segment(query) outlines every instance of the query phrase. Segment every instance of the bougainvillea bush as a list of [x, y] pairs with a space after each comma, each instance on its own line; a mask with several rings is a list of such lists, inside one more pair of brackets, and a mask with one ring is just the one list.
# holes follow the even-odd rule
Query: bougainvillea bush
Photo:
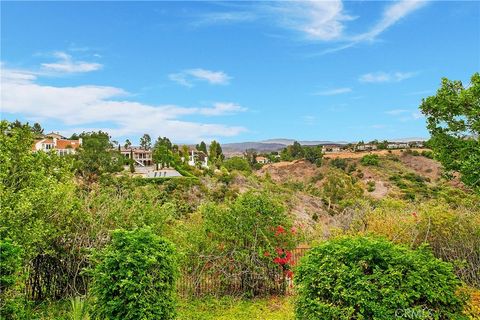
[[[291, 251], [296, 245], [295, 241], [297, 232], [283, 206], [276, 201], [274, 195], [263, 192], [250, 191], [240, 196], [228, 206], [221, 206], [214, 204], [209, 204], [203, 207], [202, 211], [205, 227], [206, 241], [200, 244], [189, 253], [191, 270], [211, 274], [223, 285], [220, 291], [224, 294], [236, 294], [235, 289], [240, 295], [253, 296], [266, 293], [273, 284], [268, 281], [282, 281], [275, 278], [281, 273], [287, 277], [291, 272]], [[190, 276], [201, 277], [201, 275], [190, 273]]]
[[428, 249], [423, 247], [416, 250], [412, 250], [400, 245], [396, 245], [382, 238], [372, 237], [345, 237], [328, 241], [312, 249], [302, 260], [295, 278], [298, 288], [298, 296], [296, 304], [296, 319], [333, 319], [394, 319], [398, 318], [409, 319], [466, 319], [462, 314], [464, 299], [455, 293], [461, 284], [454, 274], [451, 265], [434, 257]]
[[111, 243], [103, 250], [95, 255], [96, 265], [92, 272], [91, 292], [94, 297], [94, 315], [101, 319], [116, 319], [120, 320], [139, 319], [157, 319], [161, 320], [174, 319], [176, 315], [175, 308], [175, 281], [178, 274], [175, 250], [170, 242], [156, 235], [149, 229], [138, 229], [131, 231], [117, 230], [112, 233]]

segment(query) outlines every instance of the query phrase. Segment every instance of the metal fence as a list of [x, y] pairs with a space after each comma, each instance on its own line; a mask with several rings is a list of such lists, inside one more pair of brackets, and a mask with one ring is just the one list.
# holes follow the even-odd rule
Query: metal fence
[[[260, 266], [258, 268], [250, 269], [240, 272], [234, 272], [230, 273], [224, 269], [212, 268], [206, 267], [199, 270], [182, 270], [177, 286], [179, 295], [185, 297], [195, 296], [196, 297], [209, 295], [216, 296], [230, 295], [231, 296], [244, 296], [287, 295], [293, 293], [294, 289], [292, 279], [285, 276], [285, 273], [280, 266], [270, 266], [266, 267]], [[299, 247], [292, 250], [291, 264], [296, 266], [301, 258], [309, 248], [307, 247]]]

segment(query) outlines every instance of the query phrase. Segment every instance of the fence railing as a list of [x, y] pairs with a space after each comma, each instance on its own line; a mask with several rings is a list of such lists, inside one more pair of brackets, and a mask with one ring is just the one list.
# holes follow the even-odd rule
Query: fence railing
[[[200, 270], [192, 270], [182, 269], [177, 288], [179, 295], [185, 297], [194, 296], [196, 297], [208, 295], [216, 296], [227, 295], [235, 296], [244, 295], [252, 296], [275, 295], [282, 295], [291, 294], [294, 290], [292, 279], [286, 276], [284, 270], [278, 265], [266, 267], [263, 266], [238, 272], [228, 272], [228, 269], [214, 268], [205, 267]], [[299, 247], [292, 250], [291, 264], [296, 266], [301, 258], [309, 248], [307, 247]]]

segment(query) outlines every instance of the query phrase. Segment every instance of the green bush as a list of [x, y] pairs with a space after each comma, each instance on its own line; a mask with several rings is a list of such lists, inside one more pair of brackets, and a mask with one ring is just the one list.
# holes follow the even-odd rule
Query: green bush
[[363, 156], [360, 161], [362, 165], [369, 166], [378, 166], [379, 164], [379, 159], [378, 155], [374, 154], [370, 154]]
[[297, 270], [296, 281], [298, 285], [298, 296], [296, 304], [296, 319], [381, 319], [408, 318], [413, 315], [422, 319], [466, 319], [462, 314], [462, 309], [465, 302], [464, 298], [455, 294], [461, 283], [454, 275], [450, 264], [435, 258], [430, 251], [423, 247], [417, 250], [412, 250], [400, 245], [396, 245], [382, 238], [366, 237], [345, 237], [325, 242], [308, 252]]
[[241, 157], [236, 156], [226, 160], [223, 162], [223, 166], [229, 171], [235, 170], [247, 172], [251, 172], [251, 169], [249, 164], [247, 160]]
[[20, 319], [19, 315], [24, 313], [23, 300], [19, 291], [20, 274], [22, 266], [22, 260], [21, 256], [22, 252], [19, 246], [15, 244], [9, 239], [2, 239], [0, 242], [0, 319]]
[[91, 292], [95, 298], [93, 308], [94, 315], [102, 319], [174, 319], [176, 315], [175, 306], [175, 281], [178, 274], [175, 250], [171, 243], [156, 235], [149, 229], [137, 229], [132, 231], [118, 230], [113, 231], [111, 242], [106, 248], [94, 255], [94, 261], [96, 265], [91, 271], [92, 275]]
[[331, 160], [330, 161], [330, 165], [337, 168], [345, 171], [345, 168], [346, 170], [348, 164], [346, 160], [341, 158], [335, 158]]

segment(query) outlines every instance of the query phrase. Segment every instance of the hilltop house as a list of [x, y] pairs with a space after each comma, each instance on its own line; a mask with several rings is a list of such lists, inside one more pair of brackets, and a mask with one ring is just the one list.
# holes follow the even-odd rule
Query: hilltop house
[[[78, 148], [82, 145], [82, 139], [74, 140], [70, 140], [65, 138], [60, 135], [56, 134], [50, 134], [45, 138], [36, 140], [32, 148], [33, 151], [41, 151], [48, 152], [54, 149], [58, 155], [62, 156], [70, 154], [74, 154]], [[56, 138], [59, 136], [60, 138]]]
[[139, 147], [135, 147], [123, 148], [123, 147], [118, 151], [128, 159], [133, 159], [134, 161], [134, 165], [144, 167], [153, 165], [152, 154], [152, 150], [146, 150]]
[[389, 143], [387, 146], [388, 149], [400, 149], [409, 148], [409, 144], [407, 143]]
[[[208, 167], [208, 156], [202, 151], [201, 151], [194, 149], [190, 149], [189, 152], [189, 156], [188, 163], [190, 166], [194, 166], [198, 163], [199, 163], [201, 167]], [[182, 161], [184, 161], [184, 158], [182, 158]]]
[[356, 151], [370, 151], [377, 150], [377, 145], [373, 144], [357, 144], [354, 149]]
[[342, 150], [340, 145], [323, 145], [322, 148], [322, 153], [332, 153], [341, 152], [341, 150]]

